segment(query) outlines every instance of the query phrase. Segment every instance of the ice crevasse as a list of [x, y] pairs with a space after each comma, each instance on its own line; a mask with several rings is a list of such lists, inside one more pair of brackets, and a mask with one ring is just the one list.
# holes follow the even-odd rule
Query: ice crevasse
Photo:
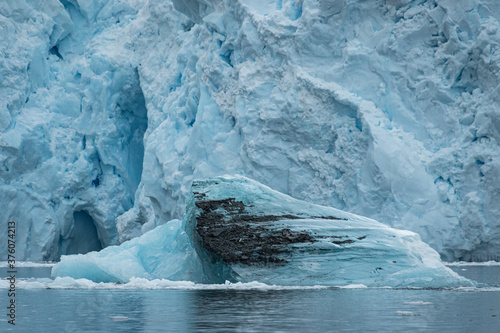
[[[400, 0], [396, 1], [304, 0], [213, 1], [209, 0], [25, 0], [0, 3], [0, 161], [0, 222], [17, 221], [18, 259], [57, 260], [63, 255], [96, 251], [139, 236], [174, 219], [184, 220], [192, 180], [228, 174], [242, 174], [291, 197], [376, 219], [393, 227], [414, 231], [446, 260], [497, 260], [500, 247], [500, 154], [499, 79], [500, 7], [495, 0]], [[169, 222], [172, 242], [183, 243], [184, 233], [176, 234], [181, 222]], [[184, 251], [193, 263], [199, 259]]]

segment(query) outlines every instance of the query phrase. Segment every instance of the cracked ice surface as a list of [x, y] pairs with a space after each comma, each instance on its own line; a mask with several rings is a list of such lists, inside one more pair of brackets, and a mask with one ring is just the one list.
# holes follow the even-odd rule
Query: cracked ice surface
[[[232, 173], [243, 174], [295, 198], [326, 205], [373, 218], [395, 227], [415, 231], [447, 260], [497, 260], [500, 246], [500, 148], [498, 55], [500, 6], [493, 0], [350, 1], [346, 0], [295, 1], [127, 0], [54, 0], [5, 2], [0, 5], [1, 52], [0, 85], [0, 209], [3, 221], [18, 220], [21, 257], [34, 260], [58, 258], [63, 252], [60, 244], [74, 240], [75, 217], [85, 213], [92, 219], [82, 227], [89, 234], [96, 234], [102, 247], [129, 239], [183, 214], [188, 190], [193, 179]], [[76, 251], [85, 252], [92, 246], [83, 244]]]

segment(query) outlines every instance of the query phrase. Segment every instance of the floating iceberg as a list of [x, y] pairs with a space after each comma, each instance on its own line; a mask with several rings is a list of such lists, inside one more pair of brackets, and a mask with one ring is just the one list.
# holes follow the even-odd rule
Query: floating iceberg
[[98, 252], [90, 252], [86, 254], [63, 256], [60, 263], [55, 266], [52, 271], [52, 276], [69, 276], [76, 279], [85, 278], [97, 282], [128, 282], [132, 277], [145, 278], [150, 280], [161, 278], [177, 281], [188, 280], [201, 283], [208, 282], [204, 277], [201, 264], [183, 227], [183, 221], [173, 220], [144, 234], [140, 237], [125, 242], [119, 246], [110, 246]]
[[121, 245], [82, 255], [63, 256], [60, 263], [53, 268], [53, 276], [69, 276], [73, 278], [85, 278], [98, 282], [126, 282], [135, 277], [151, 279], [189, 280], [197, 282], [222, 283], [226, 281], [245, 283], [255, 281], [272, 285], [293, 285], [308, 286], [315, 285], [340, 286], [361, 284], [371, 287], [443, 287], [472, 286], [472, 282], [457, 275], [442, 263], [437, 252], [421, 241], [418, 235], [409, 231], [393, 229], [376, 221], [332, 208], [307, 203], [275, 191], [253, 180], [240, 176], [224, 176], [193, 182], [184, 221], [174, 220]]

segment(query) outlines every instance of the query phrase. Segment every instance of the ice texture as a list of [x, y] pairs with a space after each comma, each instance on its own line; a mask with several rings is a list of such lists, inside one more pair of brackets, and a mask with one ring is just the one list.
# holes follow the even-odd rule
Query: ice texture
[[[28, 260], [54, 260], [65, 254], [116, 245], [183, 215], [192, 179], [229, 174], [242, 174], [298, 199], [334, 207], [378, 220], [391, 226], [416, 232], [448, 261], [497, 260], [500, 247], [500, 155], [499, 79], [500, 7], [496, 0], [401, 0], [393, 1], [299, 0], [24, 0], [0, 2], [0, 217], [2, 225], [10, 219], [18, 222], [17, 258]], [[72, 231], [82, 229], [90, 237], [82, 239]], [[0, 242], [5, 243], [5, 233], [0, 233]]]
[[98, 252], [91, 252], [84, 254], [62, 256], [61, 261], [52, 270], [52, 275], [62, 277], [69, 276], [75, 279], [87, 279], [96, 282], [128, 282], [133, 278], [143, 278], [148, 280], [159, 279], [165, 279], [177, 281], [209, 282], [203, 273], [201, 264], [184, 229], [182, 221], [178, 220], [173, 220], [138, 237], [123, 243], [119, 246], [110, 246]]
[[53, 267], [53, 277], [83, 278], [97, 282], [128, 282], [133, 278], [180, 280], [210, 283], [238, 282], [247, 283], [255, 281], [269, 285], [302, 286], [331, 286], [364, 285], [370, 287], [408, 287], [433, 288], [474, 286], [473, 282], [459, 276], [442, 263], [438, 253], [423, 242], [417, 234], [409, 231], [393, 229], [376, 221], [332, 208], [315, 205], [289, 197], [245, 177], [225, 176], [193, 182], [184, 221], [174, 220], [118, 246], [111, 246], [101, 251], [62, 257], [61, 262]]
[[[133, 207], [137, 188], [141, 180], [144, 151], [143, 138], [147, 125], [147, 111], [133, 54], [125, 49], [121, 35], [127, 35], [118, 22], [124, 24], [138, 12], [133, 3], [98, 1], [49, 1], [3, 1], [0, 5], [0, 62], [0, 206], [2, 227], [7, 221], [16, 221], [16, 259], [57, 260], [61, 254], [82, 253], [120, 243], [115, 219]], [[5, 231], [0, 238], [6, 244]], [[6, 247], [0, 250], [4, 258]]]

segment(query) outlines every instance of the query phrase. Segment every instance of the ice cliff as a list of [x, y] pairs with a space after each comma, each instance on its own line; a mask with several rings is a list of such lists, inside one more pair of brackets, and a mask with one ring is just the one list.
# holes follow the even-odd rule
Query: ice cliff
[[394, 229], [373, 220], [331, 208], [307, 203], [282, 194], [247, 178], [225, 176], [209, 179], [194, 181], [189, 195], [184, 221], [174, 220], [118, 246], [111, 246], [101, 251], [63, 257], [53, 269], [53, 277], [85, 278], [98, 282], [128, 282], [135, 277], [151, 279], [185, 280], [208, 283], [241, 282], [246, 283], [256, 281], [272, 285], [305, 286], [319, 285], [328, 286], [363, 285], [371, 287], [430, 287], [434, 288], [468, 286], [474, 286], [473, 282], [461, 277], [442, 264], [438, 253], [422, 242], [416, 233]]
[[[495, 0], [374, 0], [218, 0], [9, 0], [0, 2], [0, 216], [2, 226], [10, 219], [18, 222], [18, 259], [53, 260], [65, 254], [82, 253], [121, 243], [183, 214], [192, 179], [240, 173], [293, 197], [373, 218], [394, 227], [415, 231], [447, 260], [497, 260], [500, 247], [500, 152], [499, 83], [500, 4]], [[0, 233], [0, 243], [5, 243], [5, 233]]]

